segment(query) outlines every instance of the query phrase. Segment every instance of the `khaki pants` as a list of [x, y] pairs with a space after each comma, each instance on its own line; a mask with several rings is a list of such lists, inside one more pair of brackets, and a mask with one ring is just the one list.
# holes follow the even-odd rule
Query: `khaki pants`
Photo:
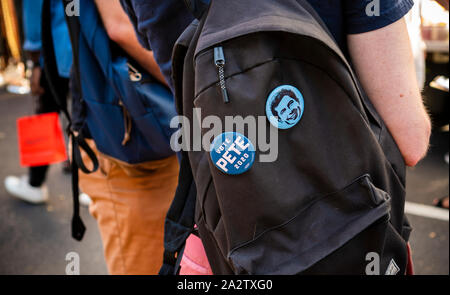
[[[97, 220], [103, 243], [105, 257], [109, 273], [113, 275], [140, 275], [157, 274], [162, 264], [164, 228], [164, 220], [176, 190], [179, 166], [176, 156], [161, 160], [132, 165], [119, 161], [101, 154], [96, 150], [93, 142], [89, 140], [89, 145], [93, 147], [99, 159], [100, 168], [97, 172], [87, 175], [80, 172], [80, 187], [82, 191], [90, 196], [93, 202], [90, 207], [90, 212]], [[82, 154], [84, 161], [88, 163], [86, 155]]]

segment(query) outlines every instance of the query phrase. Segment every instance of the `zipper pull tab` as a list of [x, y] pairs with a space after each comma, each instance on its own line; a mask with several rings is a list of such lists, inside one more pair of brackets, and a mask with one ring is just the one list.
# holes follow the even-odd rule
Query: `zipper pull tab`
[[124, 123], [124, 136], [122, 142], [122, 146], [126, 146], [126, 145], [131, 139], [131, 135], [132, 123], [131, 116], [121, 100], [119, 100], [119, 106], [121, 106], [122, 107]]
[[138, 82], [142, 80], [142, 74], [134, 67], [129, 63], [127, 63], [129, 75], [130, 80], [134, 82]]
[[218, 69], [219, 80], [219, 84], [222, 92], [222, 95], [224, 103], [229, 103], [229, 99], [226, 87], [225, 80], [224, 67], [226, 63], [223, 50], [223, 47], [215, 47], [214, 50], [214, 60], [215, 64]]

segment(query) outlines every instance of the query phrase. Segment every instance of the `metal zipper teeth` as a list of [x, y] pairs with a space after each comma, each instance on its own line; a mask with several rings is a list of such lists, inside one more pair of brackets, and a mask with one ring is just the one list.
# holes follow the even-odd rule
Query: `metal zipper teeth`
[[228, 93], [226, 88], [225, 75], [225, 69], [226, 62], [224, 54], [223, 47], [219, 46], [214, 48], [214, 63], [218, 70], [219, 81], [219, 85], [221, 89], [222, 96], [224, 103], [229, 103], [229, 98]]

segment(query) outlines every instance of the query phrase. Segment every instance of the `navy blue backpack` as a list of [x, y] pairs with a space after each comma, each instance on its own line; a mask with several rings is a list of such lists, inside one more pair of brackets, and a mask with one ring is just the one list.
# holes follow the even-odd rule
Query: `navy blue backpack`
[[85, 124], [99, 151], [107, 155], [131, 164], [139, 163], [166, 158], [174, 154], [170, 146], [170, 138], [175, 130], [170, 128], [170, 121], [177, 115], [174, 104], [174, 100], [170, 90], [144, 71], [114, 43], [109, 38], [104, 28], [94, 2], [89, 0], [80, 0], [81, 13], [79, 17], [69, 17], [69, 22], [79, 22], [78, 36], [74, 36], [73, 47], [75, 62], [77, 67], [75, 75], [79, 72], [80, 86], [80, 96], [84, 109], [81, 116], [81, 120], [85, 120]]
[[[92, 138], [101, 153], [127, 163], [134, 164], [166, 158], [175, 154], [170, 145], [170, 138], [176, 130], [169, 127], [171, 120], [177, 115], [172, 94], [168, 88], [146, 72], [116, 44], [109, 39], [94, 2], [90, 0], [80, 0], [80, 16], [66, 16], [73, 52], [73, 66], [71, 78], [72, 88], [72, 117], [63, 103], [59, 103], [63, 112], [69, 120], [68, 132], [72, 140], [73, 159], [72, 164], [72, 184], [74, 207], [72, 223], [72, 236], [77, 240], [81, 240], [86, 230], [79, 215], [78, 188], [78, 167], [85, 173], [95, 172], [98, 168], [98, 160], [84, 139]], [[53, 95], [58, 102], [65, 100], [65, 94], [57, 92], [55, 85], [59, 82], [54, 60], [53, 41], [50, 32], [50, 17], [49, 1], [45, 0], [43, 12], [43, 50], [46, 61], [45, 69]], [[93, 162], [93, 169], [88, 169], [82, 161], [80, 149], [84, 150]], [[62, 0], [66, 7], [72, 1]]]

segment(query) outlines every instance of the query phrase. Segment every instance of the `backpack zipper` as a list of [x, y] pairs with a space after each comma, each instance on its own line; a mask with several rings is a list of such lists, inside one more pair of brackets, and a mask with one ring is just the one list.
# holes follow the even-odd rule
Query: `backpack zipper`
[[127, 63], [129, 75], [130, 80], [133, 82], [138, 82], [142, 80], [142, 74], [134, 67], [129, 63]]
[[215, 64], [218, 69], [219, 83], [220, 89], [221, 87], [222, 96], [224, 103], [229, 103], [229, 99], [226, 87], [224, 69], [226, 62], [223, 50], [223, 47], [219, 46], [221, 47], [215, 47], [214, 50], [214, 60]]

